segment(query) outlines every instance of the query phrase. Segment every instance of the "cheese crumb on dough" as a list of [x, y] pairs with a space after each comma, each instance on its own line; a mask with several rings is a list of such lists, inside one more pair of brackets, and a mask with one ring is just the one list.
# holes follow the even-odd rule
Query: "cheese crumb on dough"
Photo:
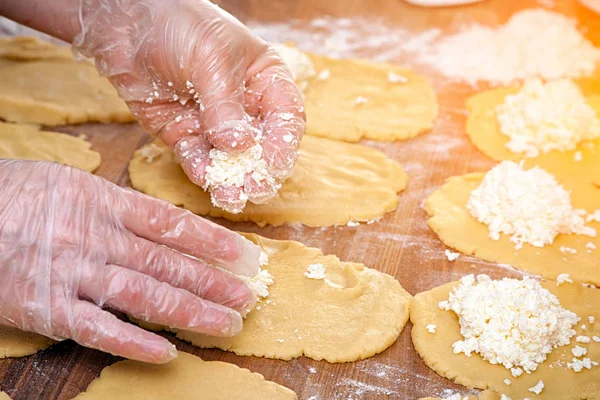
[[317, 79], [323, 81], [329, 79], [331, 75], [331, 73], [329, 69], [325, 69], [321, 71], [320, 71], [317, 76]]
[[595, 324], [596, 320], [594, 316], [588, 316], [588, 322], [591, 324]]
[[501, 364], [516, 377], [523, 373], [535, 371], [540, 363], [544, 361], [553, 348], [569, 344], [570, 340], [576, 333], [572, 328], [579, 320], [576, 314], [561, 307], [557, 298], [533, 279], [526, 277], [522, 280], [512, 279], [492, 280], [488, 275], [469, 275], [462, 278], [459, 285], [450, 293], [448, 301], [440, 302], [439, 307], [444, 310], [451, 310], [459, 317], [460, 331], [464, 339], [453, 343], [454, 353], [463, 353], [468, 357], [475, 352], [492, 364]]
[[538, 395], [542, 392], [544, 388], [544, 384], [542, 380], [541, 380], [535, 385], [527, 390]]
[[435, 324], [430, 324], [426, 326], [427, 331], [430, 333], [436, 333], [436, 331], [437, 325]]
[[564, 273], [557, 275], [557, 281], [556, 285], [559, 286], [566, 283], [573, 283], [573, 282], [570, 278], [570, 274]]
[[461, 253], [457, 252], [449, 251], [451, 250], [447, 249], [445, 250], [445, 254], [448, 260], [452, 262], [459, 258]]
[[[303, 92], [308, 87], [308, 80], [316, 75], [316, 71], [314, 65], [308, 56], [296, 48], [285, 44], [272, 44], [271, 46], [277, 51], [291, 72], [294, 80]], [[323, 78], [319, 75], [319, 79], [327, 79], [328, 78]], [[324, 71], [320, 71], [322, 75]]]
[[365, 104], [369, 102], [369, 99], [365, 97], [361, 96], [357, 96], [355, 100], [355, 105], [360, 105]]
[[509, 379], [505, 379], [504, 382], [506, 385], [511, 385], [512, 381]]
[[389, 71], [387, 77], [388, 82], [393, 83], [401, 83], [403, 84], [408, 82], [408, 78], [405, 77], [399, 74]]
[[600, 343], [600, 337], [598, 336], [594, 336], [596, 335], [592, 336], [592, 340], [595, 342]]
[[538, 248], [552, 243], [558, 234], [577, 234], [596, 236], [596, 230], [585, 226], [585, 210], [574, 210], [571, 204], [570, 193], [557, 183], [554, 177], [538, 166], [525, 171], [522, 166], [511, 161], [503, 161], [487, 173], [480, 186], [471, 193], [467, 206], [472, 216], [489, 227], [489, 237], [493, 240], [499, 240], [501, 233], [511, 235], [510, 239], [518, 250], [526, 242]]
[[577, 27], [577, 21], [558, 13], [538, 8], [520, 11], [512, 15], [506, 24], [495, 27], [491, 27], [479, 24], [472, 24], [456, 34], [440, 39], [429, 52], [419, 57], [420, 61], [437, 69], [446, 76], [467, 82], [473, 85], [480, 81], [488, 81], [496, 85], [508, 85], [516, 81], [538, 77], [547, 80], [563, 78], [576, 78], [590, 75], [595, 71], [597, 62], [600, 61], [600, 50], [584, 37]]
[[258, 274], [251, 278], [240, 276], [248, 285], [252, 291], [256, 294], [258, 298], [265, 298], [269, 296], [269, 286], [274, 283], [274, 277], [267, 270], [259, 269]]
[[326, 278], [325, 277], [325, 267], [323, 264], [317, 263], [313, 263], [315, 264], [311, 264], [307, 267], [307, 271], [304, 274], [307, 278], [312, 279], [317, 279], [317, 280]]
[[578, 343], [582, 343], [586, 344], [591, 342], [591, 340], [589, 336], [579, 336], [575, 338]]
[[151, 163], [156, 159], [157, 159], [165, 152], [164, 148], [159, 146], [154, 143], [153, 143], [148, 146], [144, 146], [141, 150], [140, 149], [142, 158], [144, 159], [146, 163]]
[[587, 349], [577, 345], [572, 349], [572, 353], [575, 357], [579, 357], [583, 356], [587, 354]]
[[571, 369], [575, 372], [581, 372], [584, 368], [587, 369], [591, 369], [592, 367], [592, 362], [590, 358], [584, 358], [581, 360], [574, 358], [573, 357], [572, 362], [567, 363], [567, 368]]
[[595, 111], [588, 103], [576, 84], [568, 79], [562, 79], [545, 83], [538, 79], [527, 81], [518, 93], [506, 96], [504, 103], [496, 107], [496, 113], [501, 132], [511, 139], [505, 146], [514, 153], [522, 153], [527, 157], [534, 157], [553, 151], [565, 152], [575, 149], [580, 142], [587, 140], [593, 140], [600, 137], [600, 122]]

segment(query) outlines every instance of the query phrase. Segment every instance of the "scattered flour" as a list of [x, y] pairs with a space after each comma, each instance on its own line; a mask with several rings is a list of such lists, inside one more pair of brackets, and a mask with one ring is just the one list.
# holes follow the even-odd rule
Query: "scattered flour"
[[325, 274], [326, 270], [324, 265], [319, 263], [313, 263], [315, 264], [311, 264], [307, 267], [307, 271], [304, 274], [307, 278], [320, 280], [325, 278]]
[[501, 132], [511, 139], [505, 146], [511, 151], [517, 153], [523, 153], [527, 157], [535, 157], [553, 151], [558, 151], [562, 152], [574, 150], [579, 143], [586, 140], [593, 140], [600, 137], [600, 122], [595, 111], [588, 103], [576, 84], [569, 79], [562, 79], [545, 83], [538, 79], [528, 80], [518, 93], [506, 97], [504, 103], [495, 108]]
[[585, 226], [585, 210], [574, 210], [571, 204], [570, 193], [557, 183], [554, 177], [539, 167], [535, 167], [525, 171], [522, 166], [511, 161], [503, 161], [487, 173], [481, 185], [471, 193], [467, 206], [472, 216], [482, 223], [488, 225], [490, 239], [499, 240], [501, 233], [511, 235], [510, 239], [518, 250], [525, 242], [539, 248], [552, 243], [558, 234], [579, 234], [596, 237], [596, 230]]
[[561, 14], [543, 9], [527, 9], [514, 14], [505, 25], [495, 27], [473, 24], [460, 32], [442, 39], [433, 44], [432, 52], [421, 55], [419, 61], [436, 68], [448, 77], [474, 84], [478, 81], [487, 81], [497, 85], [508, 85], [518, 80], [538, 77], [548, 80], [566, 77], [575, 78], [592, 74], [600, 57], [600, 50], [587, 40], [577, 28], [576, 21], [568, 18]]
[[438, 303], [441, 309], [454, 311], [459, 318], [461, 334], [465, 339], [453, 343], [454, 353], [463, 353], [468, 357], [474, 352], [479, 353], [482, 358], [493, 364], [500, 364], [511, 371], [516, 378], [524, 372], [535, 371], [539, 363], [544, 361], [553, 348], [569, 344], [570, 340], [576, 333], [572, 328], [579, 320], [576, 314], [561, 307], [557, 297], [540, 286], [539, 282], [525, 276], [522, 280], [512, 279], [492, 280], [486, 275], [469, 275], [462, 278], [459, 284], [449, 296], [449, 300]]

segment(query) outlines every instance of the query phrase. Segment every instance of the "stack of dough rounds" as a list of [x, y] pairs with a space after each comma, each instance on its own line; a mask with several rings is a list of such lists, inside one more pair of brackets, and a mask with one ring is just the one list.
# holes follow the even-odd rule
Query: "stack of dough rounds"
[[[241, 214], [231, 214], [211, 205], [210, 195], [190, 181], [175, 161], [172, 153], [160, 141], [136, 151], [129, 167], [130, 179], [134, 188], [152, 196], [166, 200], [200, 215], [222, 217], [234, 221], [250, 221], [262, 226], [267, 224], [276, 225], [299, 222], [312, 227], [344, 225], [351, 221], [369, 221], [374, 220], [395, 209], [398, 203], [397, 193], [406, 187], [407, 180], [406, 175], [398, 164], [390, 160], [380, 151], [363, 146], [307, 136], [303, 140], [298, 161], [291, 178], [287, 180], [274, 198], [264, 205], [248, 204]], [[153, 150], [155, 157], [152, 162], [147, 162], [144, 157], [145, 152]]]
[[[349, 362], [370, 357], [383, 351], [394, 343], [408, 320], [408, 308], [411, 297], [393, 277], [356, 263], [342, 262], [335, 256], [324, 256], [319, 249], [306, 247], [297, 242], [271, 240], [252, 234], [243, 234], [250, 240], [259, 245], [269, 257], [269, 264], [263, 267], [274, 277], [274, 282], [269, 288], [269, 296], [258, 303], [256, 308], [247, 315], [241, 334], [228, 338], [212, 337], [192, 332], [176, 331], [178, 337], [202, 348], [217, 348], [235, 353], [242, 356], [255, 356], [288, 360], [304, 355], [309, 358], [331, 362]], [[322, 264], [325, 268], [325, 279], [309, 279], [304, 275], [309, 264]], [[158, 326], [142, 325], [157, 330]]]
[[100, 77], [92, 64], [84, 62], [77, 62], [70, 53], [69, 49], [28, 37], [20, 37], [11, 39], [0, 39], [0, 118], [10, 122], [31, 123], [50, 125], [71, 124], [95, 121], [104, 122], [132, 122], [134, 119], [124, 101], [118, 97], [117, 92], [107, 79]]
[[[581, 319], [580, 323], [574, 328], [577, 332], [570, 344], [554, 349], [532, 374], [525, 373], [517, 378], [513, 377], [510, 371], [501, 365], [494, 365], [484, 360], [474, 352], [469, 358], [462, 354], [454, 354], [452, 344], [462, 338], [458, 318], [454, 312], [440, 310], [437, 303], [448, 299], [449, 294], [459, 282], [452, 282], [416, 295], [410, 303], [410, 318], [413, 325], [411, 333], [415, 348], [426, 364], [440, 375], [466, 386], [479, 389], [487, 389], [517, 399], [528, 397], [532, 399], [559, 399], [564, 400], [597, 399], [600, 391], [600, 367], [596, 366], [577, 373], [566, 367], [573, 357], [571, 350], [578, 344], [575, 339], [578, 336], [600, 335], [600, 324], [589, 324], [587, 319], [590, 315], [600, 322], [600, 291], [577, 284], [564, 284], [558, 287], [555, 281], [541, 282], [542, 286], [556, 296], [564, 308], [577, 314]], [[583, 345], [588, 351], [587, 356], [593, 361], [600, 361], [600, 343], [593, 342]], [[535, 395], [527, 390], [536, 385], [542, 379], [545, 388], [539, 395]], [[431, 324], [436, 324], [436, 333], [429, 333], [426, 327]], [[509, 379], [512, 384], [506, 385], [504, 379]]]
[[33, 354], [50, 346], [54, 343], [54, 341], [43, 336], [32, 333], [22, 331], [18, 329], [1, 325], [0, 326], [0, 358], [17, 357], [21, 357]]
[[[475, 173], [450, 178], [443, 186], [428, 197], [424, 206], [429, 216], [428, 225], [439, 237], [444, 244], [467, 255], [473, 255], [484, 260], [512, 265], [517, 268], [551, 279], [556, 279], [560, 273], [569, 273], [574, 280], [600, 285], [600, 269], [597, 264], [600, 257], [600, 236], [594, 237], [579, 235], [558, 235], [552, 244], [540, 248], [526, 244], [518, 251], [507, 235], [502, 234], [498, 241], [490, 239], [487, 225], [479, 222], [471, 215], [466, 206], [471, 192], [480, 185], [484, 177], [484, 173]], [[571, 199], [574, 209], [584, 209], [590, 214], [600, 207], [600, 189], [590, 182], [558, 181], [565, 189], [571, 191]], [[575, 254], [560, 251], [562, 246], [576, 250]], [[600, 232], [600, 222], [586, 224]], [[587, 247], [590, 242], [597, 248], [593, 251]]]
[[[531, 158], [525, 158], [523, 154], [511, 152], [506, 146], [510, 138], [501, 132], [496, 112], [496, 107], [504, 103], [505, 97], [519, 92], [519, 88], [498, 88], [479, 93], [468, 99], [466, 105], [470, 112], [466, 126], [466, 132], [472, 142], [481, 152], [495, 160], [506, 160], [517, 161], [524, 160], [524, 165], [526, 169], [536, 165], [540, 167], [559, 178], [582, 180], [600, 185], [600, 139], [580, 143], [575, 150], [563, 152], [553, 151]], [[586, 97], [588, 104], [593, 107], [600, 118], [600, 95], [591, 94]], [[583, 84], [581, 88], [584, 94], [590, 91]], [[581, 161], [575, 161], [577, 152], [581, 153]]]
[[[382, 141], [391, 141], [411, 138], [431, 128], [438, 112], [437, 99], [432, 86], [427, 79], [407, 69], [395, 65], [374, 63], [360, 60], [340, 60], [307, 53], [317, 72], [329, 71], [329, 78], [320, 80], [319, 74], [309, 80], [304, 95], [307, 118], [306, 134], [333, 139], [356, 142], [363, 138]], [[390, 74], [407, 80], [404, 82], [397, 82], [390, 78]]]
[[14, 124], [0, 122], [0, 158], [13, 159], [21, 159], [41, 161], [52, 161], [68, 165], [91, 172], [100, 166], [101, 159], [100, 154], [91, 150], [91, 144], [86, 140], [66, 134], [40, 130], [38, 127], [26, 125]]
[[179, 352], [178, 357], [169, 363], [160, 365], [143, 363], [134, 361], [121, 361], [103, 369], [99, 378], [92, 382], [86, 391], [77, 396], [77, 400], [154, 400], [177, 399], [226, 400], [294, 400], [298, 398], [292, 390], [265, 379], [262, 375], [240, 368], [235, 365], [216, 361], [209, 362], [187, 353]]

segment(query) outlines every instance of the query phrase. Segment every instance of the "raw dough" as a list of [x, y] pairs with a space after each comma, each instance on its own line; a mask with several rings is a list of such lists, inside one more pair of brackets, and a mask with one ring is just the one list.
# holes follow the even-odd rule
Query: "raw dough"
[[[339, 60], [308, 53], [318, 73], [326, 69], [330, 71], [330, 78], [322, 80], [317, 77], [310, 79], [305, 94], [305, 104], [307, 116], [307, 134], [334, 139], [355, 142], [363, 138], [384, 141], [390, 141], [411, 138], [431, 128], [438, 112], [436, 95], [429, 81], [408, 69], [388, 64], [378, 64], [360, 60]], [[408, 83], [392, 83], [387, 79], [390, 72], [408, 78]], [[366, 98], [366, 102], [360, 104], [359, 98]]]
[[[151, 163], [146, 162], [142, 155], [144, 147], [135, 153], [129, 167], [130, 176], [133, 187], [152, 196], [160, 198], [190, 210], [196, 214], [223, 217], [233, 221], [252, 221], [262, 226], [266, 224], [278, 225], [299, 222], [309, 226], [345, 225], [350, 221], [367, 221], [376, 219], [396, 208], [398, 201], [397, 193], [406, 187], [407, 177], [398, 164], [388, 159], [380, 151], [362, 146], [314, 137], [304, 137], [300, 151], [300, 156], [292, 177], [286, 181], [274, 199], [264, 205], [248, 204], [242, 214], [230, 214], [212, 205], [208, 194], [191, 182], [174, 161], [171, 151], [166, 151]], [[161, 148], [165, 148], [161, 142], [155, 142]]]
[[11, 398], [4, 392], [0, 392], [0, 400], [11, 400]]
[[[538, 165], [558, 178], [572, 178], [594, 182], [600, 185], [600, 139], [581, 143], [575, 150], [564, 152], [553, 151], [534, 158], [525, 158], [523, 154], [513, 153], [506, 146], [510, 138], [501, 133], [496, 115], [495, 108], [504, 102], [505, 96], [518, 92], [520, 88], [499, 88], [478, 93], [467, 100], [466, 104], [470, 112], [466, 126], [466, 132], [475, 146], [486, 155], [495, 160], [510, 160], [514, 161], [525, 160], [524, 165], [526, 169]], [[587, 100], [600, 116], [600, 95], [590, 95], [588, 90]], [[575, 161], [575, 152], [581, 152], [582, 161]], [[584, 93], [586, 93], [586, 85], [580, 85]]]
[[[233, 338], [217, 338], [189, 332], [178, 332], [178, 337], [202, 348], [218, 348], [246, 356], [256, 356], [288, 360], [304, 355], [315, 360], [323, 359], [330, 362], [349, 362], [370, 357], [385, 350], [395, 342], [408, 319], [408, 305], [411, 297], [393, 277], [356, 263], [342, 262], [334, 255], [324, 256], [319, 249], [306, 247], [297, 242], [271, 240], [252, 234], [244, 234], [248, 239], [261, 246], [269, 257], [269, 264], [263, 267], [274, 276], [274, 284], [269, 287], [269, 297], [261, 302], [246, 318], [242, 332]], [[326, 269], [326, 280], [309, 279], [304, 276], [308, 265], [315, 263], [323, 264]]]
[[99, 378], [92, 382], [86, 391], [74, 398], [80, 400], [104, 400], [109, 399], [138, 400], [188, 399], [207, 400], [292, 400], [298, 398], [293, 391], [270, 381], [265, 380], [263, 376], [227, 363], [214, 361], [209, 362], [187, 353], [179, 352], [178, 357], [168, 364], [156, 365], [132, 361], [121, 361], [103, 369]]
[[15, 357], [21, 357], [33, 354], [48, 347], [54, 343], [52, 340], [43, 336], [28, 332], [25, 332], [15, 328], [0, 325], [0, 358]]
[[[514, 243], [509, 241], [509, 236], [502, 234], [497, 242], [488, 237], [488, 227], [472, 217], [466, 207], [471, 192], [480, 185], [484, 175], [483, 173], [475, 173], [450, 178], [442, 187], [430, 195], [425, 204], [426, 211], [429, 215], [428, 225], [439, 237], [444, 244], [467, 255], [474, 255], [481, 259], [494, 262], [509, 264], [517, 268], [555, 280], [560, 273], [569, 273], [573, 280], [600, 285], [600, 269], [597, 262], [600, 257], [600, 236], [594, 237], [579, 235], [558, 235], [553, 244], [540, 248], [525, 244], [522, 249], [516, 251]], [[571, 191], [571, 200], [575, 210], [580, 208], [592, 212], [600, 207], [600, 189], [589, 183], [557, 180], [566, 189]], [[562, 245], [577, 250], [576, 254], [560, 251]], [[587, 251], [586, 244], [591, 242], [596, 246], [596, 250]], [[600, 223], [592, 222], [587, 225], [600, 231]]]
[[[410, 305], [411, 320], [413, 327], [411, 332], [415, 348], [426, 364], [440, 375], [453, 380], [462, 385], [482, 389], [490, 389], [517, 399], [523, 398], [572, 400], [600, 398], [600, 367], [596, 367], [576, 373], [566, 367], [573, 357], [571, 349], [577, 345], [574, 337], [569, 345], [555, 349], [541, 365], [531, 374], [524, 374], [515, 379], [504, 366], [490, 364], [475, 353], [470, 357], [453, 353], [452, 343], [462, 339], [458, 319], [453, 312], [439, 310], [438, 302], [448, 299], [448, 294], [459, 282], [452, 282], [415, 296]], [[600, 290], [583, 287], [578, 284], [567, 284], [556, 287], [556, 282], [542, 282], [542, 286], [557, 296], [563, 307], [576, 313], [581, 319], [581, 323], [576, 326], [577, 335], [600, 335], [600, 324], [589, 324], [586, 317], [593, 316], [600, 321]], [[588, 356], [591, 360], [600, 361], [600, 343], [593, 342], [582, 346], [588, 348]], [[541, 379], [546, 386], [540, 395], [535, 396], [527, 389], [534, 386]], [[437, 333], [433, 334], [426, 331], [427, 324], [437, 324]], [[508, 385], [504, 384], [504, 379], [510, 379], [512, 383]], [[586, 324], [587, 330], [582, 329], [581, 324]]]
[[118, 97], [117, 92], [107, 80], [99, 76], [93, 65], [85, 62], [79, 63], [69, 53], [68, 49], [31, 38], [0, 39], [0, 114], [0, 118], [13, 122], [35, 123], [49, 125], [72, 124], [92, 121], [109, 122], [130, 122], [134, 120], [124, 101]]
[[[479, 396], [469, 395], [467, 395], [461, 396], [460, 400], [464, 400], [462, 399], [466, 398], [469, 400], [500, 400], [500, 395], [494, 392], [488, 390], [484, 390], [486, 391], [481, 392]], [[429, 397], [425, 398], [418, 399], [420, 400], [448, 400], [453, 398], [451, 397], [441, 398], [435, 397]]]
[[35, 126], [5, 123], [0, 122], [0, 158], [52, 161], [69, 165], [81, 169], [92, 172], [100, 165], [101, 159], [100, 154], [90, 149], [92, 144], [83, 139], [65, 134], [41, 130]]
[[484, 1], [485, 0], [405, 0], [407, 3], [418, 6], [427, 7], [443, 7], [454, 6], [467, 5]]

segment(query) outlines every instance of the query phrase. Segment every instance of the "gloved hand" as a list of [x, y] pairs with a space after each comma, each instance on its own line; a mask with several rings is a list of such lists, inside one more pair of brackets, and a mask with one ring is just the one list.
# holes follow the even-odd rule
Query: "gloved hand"
[[[230, 212], [240, 212], [248, 200], [259, 204], [273, 197], [283, 181], [290, 176], [298, 155], [298, 147], [305, 128], [305, 115], [301, 92], [294, 83], [290, 72], [276, 52], [228, 13], [206, 0], [81, 0], [80, 18], [81, 32], [74, 40], [74, 49], [87, 57], [94, 57], [99, 72], [111, 80], [145, 130], [158, 136], [174, 150], [185, 172], [192, 182], [211, 191], [213, 203]], [[262, 153], [270, 179], [256, 179], [258, 175], [249, 173], [237, 184], [214, 184], [206, 180], [206, 167], [212, 164], [209, 155], [212, 149], [223, 151], [222, 157], [241, 153], [258, 143], [262, 145]]]
[[83, 345], [125, 357], [148, 362], [162, 363], [176, 357], [176, 348], [165, 339], [120, 320], [100, 307], [107, 306], [146, 321], [216, 336], [230, 336], [240, 332], [242, 325], [241, 313], [253, 306], [256, 298], [242, 279], [213, 267], [217, 265], [237, 273], [252, 276], [258, 272], [260, 251], [254, 244], [237, 234], [167, 203], [115, 185], [91, 174], [55, 163], [9, 160], [0, 160], [0, 303], [0, 323], [41, 334], [58, 340], [70, 338]]

